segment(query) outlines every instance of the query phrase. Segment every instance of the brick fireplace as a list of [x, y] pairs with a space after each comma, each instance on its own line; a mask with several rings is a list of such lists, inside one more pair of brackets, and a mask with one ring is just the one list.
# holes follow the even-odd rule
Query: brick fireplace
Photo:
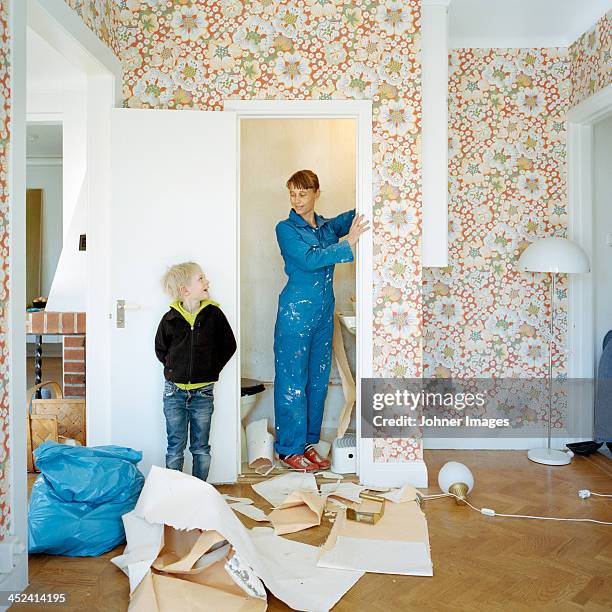
[[35, 366], [39, 370], [43, 367], [44, 353], [44, 335], [61, 335], [63, 340], [63, 388], [65, 397], [75, 397], [84, 398], [86, 389], [85, 360], [86, 332], [86, 314], [79, 312], [52, 312], [40, 311], [26, 313], [26, 333], [36, 335], [37, 339]]

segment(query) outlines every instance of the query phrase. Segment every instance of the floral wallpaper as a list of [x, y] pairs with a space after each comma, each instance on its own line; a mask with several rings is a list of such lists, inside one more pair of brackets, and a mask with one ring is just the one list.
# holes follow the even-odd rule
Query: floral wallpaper
[[7, 0], [0, 0], [0, 47], [2, 52], [0, 56], [0, 244], [1, 254], [0, 275], [0, 540], [4, 539], [9, 532], [10, 524], [10, 508], [8, 495], [9, 483], [9, 408], [8, 385], [8, 347], [7, 342], [9, 277], [8, 276], [9, 214], [8, 205], [8, 175], [10, 124], [10, 38]]
[[[129, 107], [222, 109], [223, 99], [372, 99], [374, 111], [374, 295], [375, 299], [374, 368], [380, 376], [538, 376], [544, 374], [547, 361], [548, 286], [543, 276], [518, 274], [515, 260], [532, 239], [547, 234], [564, 235], [566, 226], [565, 111], [611, 81], [610, 36], [611, 12], [568, 49], [456, 50], [450, 56], [449, 111], [449, 204], [451, 265], [445, 269], [424, 271], [422, 286], [418, 246], [420, 230], [420, 48], [419, 1], [265, 0], [65, 0], [120, 57], [124, 66], [124, 104]], [[420, 446], [413, 440], [376, 442], [376, 460], [402, 461], [420, 458]], [[563, 345], [565, 332], [566, 287], [561, 282], [557, 291], [559, 306], [557, 337], [561, 339], [554, 356], [555, 371], [564, 373]]]
[[[74, 9], [88, 27], [108, 46], [112, 49], [115, 55], [119, 56], [120, 51], [119, 42], [116, 37], [116, 26], [117, 0], [65, 0], [66, 4]], [[133, 5], [139, 4], [141, 0], [136, 0], [129, 3]]]
[[[565, 112], [612, 81], [612, 12], [608, 13], [567, 49], [464, 49], [451, 52], [449, 78], [449, 267], [423, 270], [424, 320], [423, 353], [425, 376], [486, 377], [517, 377], [542, 376], [547, 372], [548, 349], [549, 286], [543, 275], [525, 275], [516, 271], [516, 262], [523, 249], [534, 239], [545, 235], [565, 235], [567, 222], [566, 146]], [[562, 282], [557, 288], [557, 344], [552, 358], [556, 374], [565, 376], [566, 285]]]
[[[449, 377], [541, 377], [548, 371], [548, 284], [544, 275], [519, 273], [516, 266], [519, 255], [530, 242], [545, 235], [565, 236], [566, 227], [566, 137], [565, 116], [571, 96], [570, 59], [566, 49], [463, 49], [453, 51], [450, 57], [449, 98], [449, 267], [423, 270], [424, 324], [423, 346], [425, 375]], [[560, 344], [555, 351], [553, 364], [557, 373], [565, 373], [565, 359], [562, 348], [566, 324], [566, 287], [563, 282], [557, 286], [557, 334]]]
[[574, 42], [570, 47], [572, 92], [572, 106], [576, 105], [612, 82], [612, 10], [605, 14], [597, 23]]
[[[118, 52], [124, 67], [124, 102], [127, 107], [222, 110], [223, 99], [369, 99], [373, 100], [374, 216], [374, 368], [379, 376], [419, 376], [422, 368], [421, 334], [422, 328], [421, 275], [419, 249], [421, 188], [419, 147], [420, 131], [420, 2], [392, 0], [216, 0], [117, 0], [111, 11], [108, 2], [67, 0], [83, 17], [94, 31]], [[403, 461], [421, 458], [420, 444], [414, 440], [389, 442], [376, 441], [376, 460]], [[116, 32], [108, 34], [108, 23], [116, 22]]]

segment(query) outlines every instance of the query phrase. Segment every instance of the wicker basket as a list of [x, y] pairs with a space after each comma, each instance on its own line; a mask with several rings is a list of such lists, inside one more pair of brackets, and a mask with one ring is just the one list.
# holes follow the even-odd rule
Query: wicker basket
[[33, 387], [33, 391], [47, 384], [53, 388], [55, 394], [55, 398], [49, 399], [32, 399], [32, 415], [45, 416], [49, 417], [54, 416], [57, 420], [57, 426], [58, 436], [77, 440], [81, 445], [86, 446], [86, 408], [84, 399], [67, 398], [63, 398], [61, 389], [57, 383], [53, 382], [47, 382]]
[[32, 445], [33, 449], [37, 448], [41, 443], [48, 441], [58, 442], [58, 423], [56, 417], [37, 416], [39, 415], [31, 415], [30, 419], [32, 435]]
[[[86, 414], [85, 399], [64, 398], [59, 384], [53, 381], [47, 381], [34, 386], [28, 390], [32, 408], [31, 414], [28, 418], [27, 434], [28, 440], [28, 471], [35, 471], [32, 452], [43, 442], [49, 440], [57, 442], [65, 438], [75, 439], [81, 445], [86, 446]], [[34, 399], [35, 390], [47, 385], [51, 387], [55, 397], [51, 399]]]
[[35, 467], [33, 452], [42, 442], [51, 441], [58, 442], [58, 427], [57, 418], [53, 416], [49, 417], [45, 416], [31, 415], [27, 415], [27, 443], [28, 451], [27, 472], [36, 472], [40, 471]]

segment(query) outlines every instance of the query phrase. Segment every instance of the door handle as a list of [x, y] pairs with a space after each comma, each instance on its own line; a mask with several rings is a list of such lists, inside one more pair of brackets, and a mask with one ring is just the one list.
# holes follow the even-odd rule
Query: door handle
[[116, 302], [116, 328], [125, 328], [125, 310], [140, 310], [141, 306], [137, 304], [132, 304], [126, 303], [126, 301], [119, 298]]

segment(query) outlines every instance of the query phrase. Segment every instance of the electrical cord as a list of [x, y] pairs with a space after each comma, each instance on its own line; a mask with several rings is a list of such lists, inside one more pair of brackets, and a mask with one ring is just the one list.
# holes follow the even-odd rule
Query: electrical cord
[[581, 499], [585, 499], [591, 497], [591, 496], [606, 497], [612, 497], [612, 494], [603, 494], [590, 491], [591, 490], [583, 489], [585, 490], [580, 490], [578, 491], [578, 495]]
[[419, 496], [423, 499], [434, 499], [439, 498], [452, 496], [452, 494], [448, 493], [443, 494], [425, 495], [418, 493]]
[[[608, 522], [587, 518], [569, 518], [551, 517], [524, 515], [508, 514], [497, 513], [495, 510], [488, 508], [477, 508], [465, 499], [461, 499], [456, 495], [451, 493], [431, 495], [423, 495], [419, 493], [420, 498], [425, 500], [430, 499], [437, 499], [445, 497], [453, 497], [461, 501], [467, 505], [472, 509], [486, 516], [496, 516], [512, 518], [519, 518], [543, 520], [569, 521], [572, 522], [588, 522], [606, 525], [612, 525], [612, 522]], [[588, 492], [592, 495], [595, 493]]]

